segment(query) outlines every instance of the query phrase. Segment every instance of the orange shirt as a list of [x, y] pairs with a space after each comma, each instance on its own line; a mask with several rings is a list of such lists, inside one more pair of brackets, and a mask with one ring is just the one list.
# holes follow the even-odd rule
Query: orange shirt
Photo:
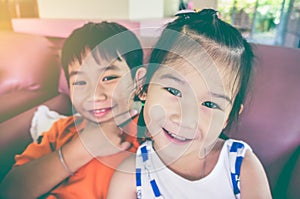
[[[106, 198], [111, 178], [115, 169], [119, 163], [131, 154], [137, 150], [138, 144], [136, 137], [136, 132], [137, 130], [136, 125], [138, 116], [126, 126], [127, 130], [126, 131], [127, 135], [126, 140], [132, 143], [134, 145], [127, 151], [101, 158], [95, 158], [75, 172], [74, 175], [67, 178], [49, 192], [46, 198], [50, 199], [57, 198], [71, 199], [76, 198], [94, 199], [95, 198], [102, 199]], [[35, 143], [30, 144], [22, 154], [16, 156], [16, 162], [15, 166], [24, 164], [30, 161], [41, 157], [59, 149], [63, 145], [73, 138], [77, 137], [79, 132], [84, 128], [85, 123], [81, 118], [75, 117], [68, 117], [57, 121], [48, 132], [44, 133], [39, 143], [33, 142]]]

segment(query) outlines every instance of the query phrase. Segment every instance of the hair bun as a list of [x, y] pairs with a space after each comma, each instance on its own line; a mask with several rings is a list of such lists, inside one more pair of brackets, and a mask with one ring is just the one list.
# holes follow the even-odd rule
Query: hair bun
[[198, 17], [203, 19], [208, 20], [215, 21], [213, 20], [218, 19], [218, 15], [216, 14], [219, 12], [213, 9], [204, 9], [198, 12], [197, 13]]
[[189, 10], [181, 10], [179, 11], [174, 15], [178, 17], [176, 21], [177, 21], [177, 23], [184, 25], [196, 25], [200, 22], [206, 22], [214, 24], [215, 24], [218, 18], [217, 13], [219, 12], [213, 9], [209, 9], [197, 10], [196, 9], [192, 10], [188, 9]]

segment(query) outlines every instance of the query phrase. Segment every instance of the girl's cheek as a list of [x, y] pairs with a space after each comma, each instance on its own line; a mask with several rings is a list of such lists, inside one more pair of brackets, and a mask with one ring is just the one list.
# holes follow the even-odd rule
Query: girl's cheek
[[151, 126], [159, 124], [164, 121], [165, 121], [166, 113], [165, 109], [159, 104], [153, 104], [151, 105], [145, 106], [145, 110], [144, 114], [146, 114], [145, 117], [147, 123]]

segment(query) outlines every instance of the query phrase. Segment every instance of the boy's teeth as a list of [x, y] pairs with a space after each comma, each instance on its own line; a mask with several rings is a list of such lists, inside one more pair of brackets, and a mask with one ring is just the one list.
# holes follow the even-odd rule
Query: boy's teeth
[[94, 110], [94, 112], [99, 113], [105, 112], [106, 109], [98, 109]]

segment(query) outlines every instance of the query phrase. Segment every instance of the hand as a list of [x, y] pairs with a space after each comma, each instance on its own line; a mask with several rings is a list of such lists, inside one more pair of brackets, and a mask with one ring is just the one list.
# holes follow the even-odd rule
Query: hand
[[131, 109], [131, 110], [121, 113], [117, 114], [114, 116], [114, 120], [117, 126], [121, 127], [121, 128], [127, 124], [131, 121], [132, 121], [132, 117], [133, 119], [137, 114], [138, 116], [139, 111], [136, 109]]
[[127, 150], [131, 145], [132, 144], [126, 141], [125, 142], [123, 131], [112, 122], [111, 123], [99, 124], [94, 123], [89, 121], [88, 120], [85, 129], [79, 134], [79, 138], [84, 146], [90, 154], [94, 157], [101, 157], [115, 154], [116, 153]]

